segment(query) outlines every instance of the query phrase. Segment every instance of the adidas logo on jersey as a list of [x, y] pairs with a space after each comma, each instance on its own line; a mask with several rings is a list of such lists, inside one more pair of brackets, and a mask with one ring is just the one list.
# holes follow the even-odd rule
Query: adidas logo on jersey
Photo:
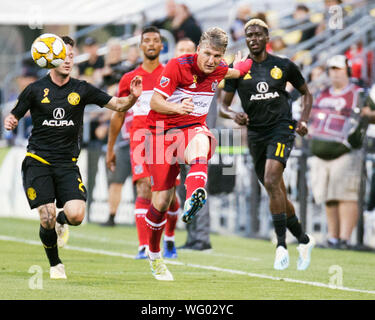
[[42, 102], [40, 103], [50, 103], [50, 99], [49, 101], [48, 97], [46, 97], [40, 101]]
[[250, 76], [250, 71], [244, 76], [243, 80], [248, 80], [252, 79], [251, 74]]

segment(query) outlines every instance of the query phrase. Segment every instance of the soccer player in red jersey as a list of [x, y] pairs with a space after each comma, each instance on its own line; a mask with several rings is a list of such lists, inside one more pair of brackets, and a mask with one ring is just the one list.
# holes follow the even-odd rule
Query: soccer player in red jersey
[[166, 219], [166, 212], [173, 199], [175, 191], [175, 180], [179, 173], [179, 161], [190, 165], [190, 170], [186, 178], [185, 184], [187, 191], [183, 219], [185, 223], [190, 223], [197, 212], [205, 203], [208, 194], [204, 188], [207, 180], [207, 163], [214, 152], [217, 140], [205, 125], [205, 120], [216, 89], [220, 81], [225, 78], [238, 78], [246, 74], [250, 70], [252, 61], [248, 59], [242, 61], [239, 53], [236, 57], [234, 69], [230, 69], [223, 59], [228, 41], [228, 35], [220, 28], [211, 28], [202, 35], [196, 54], [183, 56], [170, 60], [163, 71], [155, 88], [151, 101], [151, 110], [148, 115], [147, 120], [151, 134], [146, 139], [146, 159], [151, 177], [152, 195], [151, 205], [146, 215], [146, 222], [149, 229], [149, 257], [152, 273], [157, 280], [173, 280], [173, 276], [166, 267], [161, 257], [160, 250], [160, 239]]
[[[130, 147], [132, 171], [132, 179], [136, 187], [135, 214], [135, 218], [138, 235], [139, 245], [138, 253], [135, 258], [138, 259], [147, 259], [146, 251], [148, 244], [148, 238], [145, 220], [145, 216], [151, 203], [151, 187], [148, 168], [144, 160], [145, 155], [144, 146], [145, 131], [148, 131], [146, 123], [146, 119], [150, 109], [150, 101], [153, 94], [153, 89], [164, 67], [159, 61], [159, 55], [163, 47], [160, 32], [158, 28], [151, 26], [143, 29], [141, 37], [141, 42], [140, 47], [144, 55], [143, 63], [139, 67], [123, 76], [120, 81], [118, 94], [121, 98], [130, 95], [130, 84], [132, 79], [137, 76], [142, 78], [142, 93], [135, 103], [132, 108], [134, 114], [130, 132]], [[174, 241], [174, 232], [177, 222], [180, 204], [175, 194], [168, 209], [164, 239], [164, 250], [163, 255], [167, 258], [177, 258], [177, 253]], [[116, 162], [114, 150], [114, 146], [125, 117], [125, 112], [114, 112], [111, 119], [108, 140], [108, 146], [106, 158], [107, 165], [110, 170], [113, 170]]]

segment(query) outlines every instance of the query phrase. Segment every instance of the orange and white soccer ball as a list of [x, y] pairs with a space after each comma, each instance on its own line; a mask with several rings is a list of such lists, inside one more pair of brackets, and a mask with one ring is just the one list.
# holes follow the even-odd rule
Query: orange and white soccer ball
[[34, 61], [39, 67], [49, 69], [56, 68], [64, 62], [66, 55], [66, 48], [65, 44], [61, 38], [56, 35], [50, 33], [46, 33], [38, 37], [33, 43], [31, 47], [31, 54]]

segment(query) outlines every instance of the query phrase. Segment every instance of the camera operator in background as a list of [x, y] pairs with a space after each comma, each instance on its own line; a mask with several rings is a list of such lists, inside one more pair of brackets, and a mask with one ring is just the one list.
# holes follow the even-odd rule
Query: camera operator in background
[[350, 66], [347, 58], [343, 55], [336, 55], [327, 61], [330, 84], [327, 88], [318, 93], [312, 111], [312, 115], [309, 129], [311, 140], [311, 151], [314, 156], [311, 162], [311, 181], [314, 198], [317, 204], [325, 204], [327, 218], [328, 234], [327, 244], [329, 248], [344, 249], [350, 248], [349, 243], [352, 233], [358, 221], [359, 210], [358, 206], [363, 158], [360, 149], [362, 145], [362, 140], [367, 128], [368, 123], [374, 120], [370, 108], [363, 108], [365, 99], [363, 89], [350, 81]]

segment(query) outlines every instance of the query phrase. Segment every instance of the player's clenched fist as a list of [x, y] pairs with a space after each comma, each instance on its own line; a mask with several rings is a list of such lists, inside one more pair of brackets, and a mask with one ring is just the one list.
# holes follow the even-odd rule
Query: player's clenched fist
[[106, 155], [106, 165], [108, 169], [112, 172], [116, 171], [115, 170], [116, 164], [116, 155], [113, 151], [108, 149]]
[[18, 123], [18, 121], [16, 117], [12, 114], [9, 114], [4, 120], [4, 128], [7, 130], [13, 130], [17, 127]]
[[248, 125], [249, 123], [249, 119], [247, 114], [243, 112], [239, 112], [235, 114], [234, 120], [235, 122], [240, 125]]
[[300, 120], [297, 125], [296, 131], [300, 136], [304, 136], [308, 133], [308, 129], [307, 125], [305, 121], [302, 121]]
[[192, 98], [185, 98], [187, 99], [183, 99], [179, 105], [178, 103], [178, 106], [176, 110], [177, 113], [182, 115], [186, 114], [190, 114], [194, 109], [194, 105], [192, 101]]

